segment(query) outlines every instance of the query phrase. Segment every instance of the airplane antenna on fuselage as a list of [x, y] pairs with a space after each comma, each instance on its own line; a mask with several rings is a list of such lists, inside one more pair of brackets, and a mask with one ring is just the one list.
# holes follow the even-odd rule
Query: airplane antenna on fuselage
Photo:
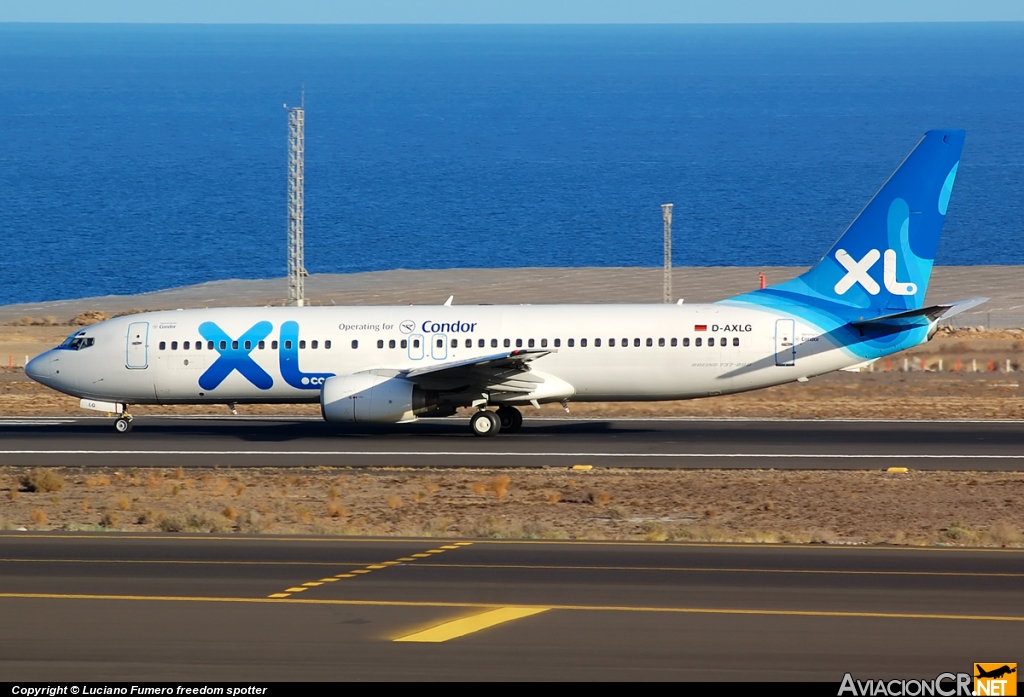
[[443, 305], [447, 307], [448, 307], [452, 306], [454, 295], [451, 295], [444, 303]]

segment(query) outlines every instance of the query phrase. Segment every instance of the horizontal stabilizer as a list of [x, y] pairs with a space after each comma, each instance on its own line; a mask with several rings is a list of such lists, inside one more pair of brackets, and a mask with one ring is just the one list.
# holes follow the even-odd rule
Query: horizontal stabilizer
[[872, 325], [891, 325], [909, 324], [918, 319], [926, 319], [930, 322], [954, 316], [986, 302], [989, 298], [973, 298], [948, 304], [936, 305], [889, 314], [850, 322], [853, 327], [866, 327]]

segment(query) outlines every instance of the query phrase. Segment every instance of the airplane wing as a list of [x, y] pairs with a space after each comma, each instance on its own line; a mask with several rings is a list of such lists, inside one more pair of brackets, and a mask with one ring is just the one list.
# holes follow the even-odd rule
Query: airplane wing
[[450, 391], [469, 388], [485, 390], [529, 393], [534, 391], [541, 379], [531, 375], [528, 363], [554, 352], [549, 349], [518, 349], [476, 358], [432, 365], [403, 372], [400, 376], [413, 381], [425, 389]]

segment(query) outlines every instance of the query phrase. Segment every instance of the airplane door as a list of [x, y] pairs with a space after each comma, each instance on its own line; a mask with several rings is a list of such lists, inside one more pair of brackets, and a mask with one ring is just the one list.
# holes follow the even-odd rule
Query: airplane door
[[443, 334], [433, 334], [431, 341], [431, 355], [434, 360], [441, 360], [447, 358], [447, 336]]
[[795, 342], [795, 321], [791, 319], [780, 319], [776, 321], [775, 348], [776, 365], [781, 366], [794, 366], [796, 357]]
[[420, 360], [424, 358], [425, 350], [423, 343], [424, 339], [422, 335], [414, 334], [409, 337], [408, 351], [408, 355], [411, 360]]
[[148, 367], [148, 336], [149, 322], [134, 322], [129, 325], [126, 340], [126, 367], [130, 369], [144, 369]]

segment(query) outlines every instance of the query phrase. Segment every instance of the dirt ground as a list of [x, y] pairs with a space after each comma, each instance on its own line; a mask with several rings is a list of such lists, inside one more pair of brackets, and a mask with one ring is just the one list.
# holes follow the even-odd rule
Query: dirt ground
[[439, 470], [306, 468], [284, 472], [273, 469], [42, 470], [2, 467], [0, 471], [0, 526], [7, 529], [278, 533], [452, 537], [724, 541], [775, 543], [1024, 546], [1024, 511], [1018, 504], [1024, 494], [1024, 473], [913, 472], [893, 475], [882, 471], [802, 472], [763, 470], [731, 471], [687, 471], [595, 469], [589, 471], [450, 469]]

